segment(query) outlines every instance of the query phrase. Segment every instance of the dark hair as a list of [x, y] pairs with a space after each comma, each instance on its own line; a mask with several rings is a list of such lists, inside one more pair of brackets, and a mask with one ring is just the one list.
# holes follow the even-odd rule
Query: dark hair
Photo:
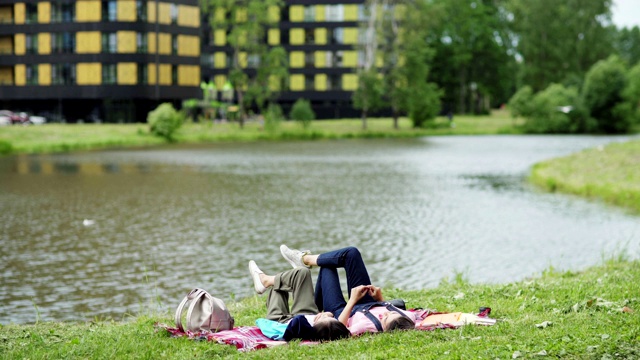
[[387, 328], [383, 330], [385, 331], [402, 330], [411, 330], [415, 328], [415, 322], [403, 315], [396, 318], [388, 322], [387, 323]]
[[342, 323], [336, 319], [330, 321], [325, 321], [319, 322], [313, 325], [313, 327], [316, 331], [318, 340], [323, 341], [328, 341], [341, 339], [350, 337], [350, 332], [346, 326]]

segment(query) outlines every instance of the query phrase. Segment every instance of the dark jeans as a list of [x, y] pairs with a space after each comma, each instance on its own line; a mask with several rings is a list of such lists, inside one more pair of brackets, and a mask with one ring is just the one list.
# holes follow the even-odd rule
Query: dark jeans
[[[348, 295], [350, 296], [351, 289], [360, 285], [372, 285], [366, 268], [364, 262], [358, 249], [354, 247], [348, 247], [342, 249], [320, 254], [317, 260], [317, 264], [321, 267], [316, 284], [315, 299], [315, 303], [320, 311], [327, 311], [333, 313], [336, 319], [338, 318], [346, 305], [346, 301], [342, 293], [337, 268], [344, 268], [346, 272], [348, 291]], [[368, 293], [356, 304], [370, 303], [375, 301]]]

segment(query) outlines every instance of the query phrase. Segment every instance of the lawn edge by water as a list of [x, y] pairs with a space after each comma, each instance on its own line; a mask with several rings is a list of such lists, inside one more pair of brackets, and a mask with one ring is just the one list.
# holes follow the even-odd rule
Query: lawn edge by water
[[611, 204], [623, 207], [636, 214], [640, 214], [640, 140], [633, 140], [625, 143], [615, 143], [586, 150], [564, 157], [548, 160], [534, 165], [529, 178], [531, 182], [548, 191], [552, 192], [556, 191], [604, 201]]
[[[492, 306], [492, 316], [500, 321], [491, 327], [469, 326], [456, 330], [416, 331], [388, 334], [367, 335], [357, 338], [312, 346], [301, 346], [296, 341], [289, 345], [242, 354], [231, 346], [169, 337], [163, 329], [154, 329], [155, 322], [172, 323], [170, 314], [140, 315], [124, 321], [92, 321], [81, 323], [41, 323], [34, 325], [0, 325], [0, 352], [6, 358], [79, 358], [102, 359], [106, 358], [183, 359], [225, 357], [281, 359], [286, 358], [429, 358], [488, 358], [535, 358], [542, 356], [573, 359], [636, 358], [640, 355], [640, 262], [619, 257], [582, 271], [557, 272], [550, 268], [538, 277], [508, 284], [469, 284], [459, 275], [454, 281], [445, 281], [436, 288], [416, 291], [385, 290], [386, 297], [403, 297], [410, 307], [423, 307], [446, 311], [475, 312], [479, 306]], [[252, 325], [255, 319], [265, 315], [264, 297], [255, 296], [228, 304], [239, 326]]]
[[[418, 137], [432, 135], [468, 135], [519, 134], [521, 122], [510, 118], [507, 112], [498, 111], [490, 116], [464, 116], [456, 117], [452, 125], [446, 118], [438, 118], [434, 127], [426, 129], [413, 129], [408, 118], [400, 118], [399, 129], [394, 129], [392, 119], [388, 118], [369, 118], [367, 131], [362, 129], [362, 122], [358, 119], [326, 120], [314, 121], [308, 129], [304, 129], [297, 123], [290, 121], [282, 122], [276, 131], [265, 131], [259, 122], [247, 122], [242, 130], [237, 123], [187, 123], [177, 132], [174, 144], [198, 144], [205, 143], [337, 139], [368, 138], [397, 138]], [[0, 154], [35, 154], [65, 152], [70, 151], [144, 147], [150, 146], [169, 145], [165, 140], [150, 134], [148, 125], [143, 123], [134, 124], [48, 124], [40, 126], [14, 126], [0, 127]]]

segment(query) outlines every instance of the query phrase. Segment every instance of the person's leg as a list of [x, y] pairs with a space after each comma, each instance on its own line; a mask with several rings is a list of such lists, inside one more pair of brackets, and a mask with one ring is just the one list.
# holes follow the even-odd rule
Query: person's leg
[[[361, 285], [371, 285], [371, 281], [359, 250], [354, 247], [347, 247], [345, 248], [321, 254], [317, 256], [311, 256], [307, 255], [303, 256], [303, 261], [309, 265], [317, 265], [323, 268], [330, 268], [334, 269], [341, 268], [345, 268], [347, 279], [347, 294], [350, 295], [352, 288]], [[374, 302], [375, 300], [367, 293], [358, 303]], [[323, 298], [327, 293], [323, 293]]]
[[279, 322], [285, 322], [293, 317], [289, 310], [289, 306], [288, 302], [289, 294], [287, 291], [279, 291], [272, 287], [268, 291], [266, 304], [267, 310], [267, 319]]
[[307, 268], [296, 268], [276, 275], [274, 280], [273, 289], [279, 292], [291, 292], [293, 297], [293, 303], [291, 311], [291, 315], [310, 314], [318, 314], [318, 309], [314, 302], [314, 294], [313, 283], [310, 270]]
[[316, 284], [315, 299], [315, 303], [320, 311], [327, 311], [333, 313], [335, 318], [338, 318], [346, 304], [346, 301], [342, 293], [339, 276], [336, 268], [326, 267], [322, 267], [319, 272]]

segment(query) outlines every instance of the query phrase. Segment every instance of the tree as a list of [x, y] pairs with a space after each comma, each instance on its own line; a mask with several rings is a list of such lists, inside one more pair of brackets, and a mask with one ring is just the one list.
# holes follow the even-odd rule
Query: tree
[[640, 61], [636, 65], [627, 72], [627, 84], [622, 94], [626, 105], [628, 110], [628, 115], [631, 120], [637, 124], [640, 124]]
[[628, 108], [624, 106], [623, 91], [626, 87], [626, 68], [624, 62], [618, 57], [613, 55], [605, 60], [602, 60], [593, 65], [586, 76], [582, 92], [583, 99], [591, 115], [597, 122], [599, 131], [607, 133], [623, 133], [628, 132], [632, 124], [631, 115], [627, 112]]
[[380, 18], [380, 25], [377, 29], [377, 36], [379, 43], [379, 49], [382, 59], [382, 66], [381, 70], [382, 78], [382, 89], [386, 101], [391, 108], [393, 120], [393, 128], [398, 130], [398, 119], [400, 111], [406, 107], [406, 96], [404, 90], [399, 63], [400, 50], [399, 31], [400, 26], [398, 16], [400, 5], [406, 8], [405, 1], [393, 0], [382, 0], [383, 11]]
[[632, 66], [640, 61], [640, 29], [637, 25], [632, 28], [622, 28], [616, 33], [614, 45], [615, 48], [621, 58], [626, 61]]
[[[268, 25], [274, 23], [275, 19], [271, 18], [269, 9], [275, 7], [280, 8], [283, 4], [281, 0], [208, 0], [208, 11], [211, 16], [211, 24], [214, 29], [226, 31], [227, 37], [227, 42], [231, 49], [231, 63], [229, 67], [228, 77], [236, 92], [238, 102], [240, 126], [243, 126], [246, 115], [246, 107], [256, 100], [262, 108], [268, 96], [269, 69], [281, 75], [282, 67], [273, 68], [271, 64], [263, 65], [273, 50], [268, 50], [265, 33]], [[258, 70], [249, 72], [248, 67], [258, 68]], [[244, 99], [248, 91], [249, 97]]]
[[512, 36], [507, 26], [506, 15], [502, 1], [452, 0], [433, 0], [435, 14], [430, 20], [434, 29], [428, 33], [428, 43], [435, 51], [431, 79], [444, 89], [444, 105], [447, 110], [463, 113], [486, 113], [492, 105], [498, 105], [507, 101], [515, 89], [515, 60], [512, 42]]
[[[531, 101], [531, 105], [527, 110], [526, 121], [524, 125], [525, 132], [532, 133], [581, 133], [590, 132], [594, 130], [596, 126], [592, 119], [589, 117], [588, 112], [582, 102], [578, 89], [574, 87], [565, 87], [561, 84], [552, 84], [544, 90], [536, 94]], [[526, 97], [526, 93], [520, 95]], [[527, 87], [522, 91], [526, 92]]]
[[379, 0], [367, 0], [365, 5], [367, 20], [360, 30], [364, 35], [364, 40], [360, 45], [360, 50], [363, 54], [363, 60], [358, 69], [358, 86], [352, 95], [353, 107], [361, 110], [362, 128], [367, 130], [367, 114], [382, 108], [383, 104], [382, 99], [383, 92], [381, 79], [375, 65], [376, 56], [378, 47], [377, 36], [377, 29], [379, 26], [378, 12]]
[[429, 4], [422, 1], [407, 1], [407, 9], [403, 17], [403, 23], [401, 40], [400, 60], [401, 69], [400, 82], [405, 86], [406, 104], [406, 109], [414, 127], [425, 127], [429, 121], [433, 120], [440, 110], [440, 100], [442, 93], [436, 84], [429, 82], [430, 64], [435, 52], [426, 44], [428, 29], [423, 25], [428, 23], [430, 12]]
[[262, 58], [258, 65], [255, 77], [249, 79], [249, 87], [246, 94], [246, 103], [249, 105], [254, 102], [262, 114], [265, 110], [276, 97], [281, 89], [281, 85], [289, 78], [288, 63], [288, 56], [283, 47], [278, 46], [269, 49], [266, 53], [262, 54]]
[[564, 1], [548, 0], [513, 0], [506, 3], [512, 28], [516, 35], [517, 51], [522, 58], [522, 75], [523, 85], [530, 85], [534, 91], [540, 91], [552, 83], [577, 83], [595, 62], [605, 58], [612, 53], [612, 45], [611, 10], [612, 0], [568, 0]]

